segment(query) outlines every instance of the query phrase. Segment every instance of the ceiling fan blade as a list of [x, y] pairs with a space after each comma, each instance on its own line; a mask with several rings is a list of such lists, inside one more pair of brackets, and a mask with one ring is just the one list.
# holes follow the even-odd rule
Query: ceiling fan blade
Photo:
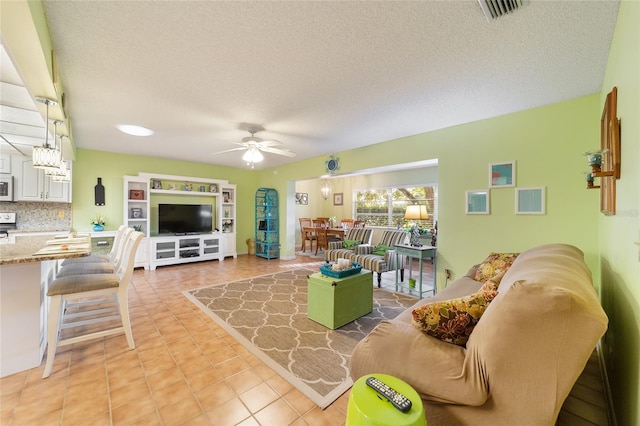
[[284, 156], [291, 157], [295, 157], [296, 153], [290, 151], [274, 148], [262, 146], [258, 146], [258, 148], [262, 151]]
[[273, 139], [269, 139], [271, 140], [263, 140], [258, 143], [260, 145], [264, 147], [268, 147], [281, 145], [284, 144], [280, 141]]
[[212, 153], [209, 155], [214, 155], [226, 153], [230, 152], [246, 150], [248, 148], [246, 147], [242, 147], [238, 148], [235, 148]]

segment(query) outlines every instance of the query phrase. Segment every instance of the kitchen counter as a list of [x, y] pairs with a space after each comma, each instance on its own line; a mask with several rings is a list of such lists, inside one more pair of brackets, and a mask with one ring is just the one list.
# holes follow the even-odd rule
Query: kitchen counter
[[79, 251], [47, 253], [42, 255], [33, 255], [48, 244], [45, 243], [54, 238], [50, 235], [43, 235], [25, 236], [9, 235], [6, 241], [0, 242], [0, 266], [5, 265], [23, 263], [38, 262], [48, 260], [55, 260], [68, 258], [88, 256], [91, 252], [91, 248], [90, 244], [84, 251]]
[[[47, 343], [47, 324], [49, 300], [46, 294], [58, 271], [58, 260], [67, 258], [87, 256], [92, 250], [89, 237], [69, 240], [59, 238], [61, 244], [69, 244], [64, 251], [60, 245], [46, 243], [51, 240], [59, 240], [51, 235], [34, 235], [30, 236], [11, 235], [0, 242], [0, 378], [16, 373], [40, 366]], [[43, 252], [43, 255], [33, 255], [37, 252]]]

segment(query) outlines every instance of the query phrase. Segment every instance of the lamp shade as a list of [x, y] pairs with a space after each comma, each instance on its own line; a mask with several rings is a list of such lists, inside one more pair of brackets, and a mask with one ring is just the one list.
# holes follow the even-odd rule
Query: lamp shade
[[405, 217], [404, 215], [405, 220], [425, 220], [430, 219], [425, 205], [408, 205], [405, 212]]
[[260, 151], [254, 146], [250, 146], [248, 150], [245, 153], [242, 158], [245, 162], [251, 163], [255, 163], [263, 161], [264, 157]]

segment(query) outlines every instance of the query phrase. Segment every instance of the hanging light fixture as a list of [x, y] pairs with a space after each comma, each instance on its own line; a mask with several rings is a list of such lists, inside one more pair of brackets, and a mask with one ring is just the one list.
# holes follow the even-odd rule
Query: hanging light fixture
[[40, 147], [34, 147], [32, 155], [33, 165], [34, 168], [48, 169], [60, 167], [61, 159], [60, 151], [57, 150], [55, 146], [55, 133], [54, 136], [54, 147], [51, 147], [48, 140], [49, 132], [48, 128], [49, 118], [49, 105], [57, 105], [57, 102], [53, 100], [39, 97], [36, 97], [36, 101], [45, 104], [46, 108], [45, 131], [45, 143]]
[[332, 186], [329, 181], [328, 179], [324, 179], [322, 184], [321, 187], [321, 193], [324, 199], [327, 200], [331, 194], [332, 190]]
[[[50, 176], [53, 181], [60, 182], [70, 182], [70, 171], [66, 161], [62, 159], [61, 163], [59, 168], [51, 168], [45, 169], [45, 175]], [[60, 156], [61, 154], [62, 146], [63, 142], [63, 138], [67, 138], [67, 135], [61, 135], [59, 139], [60, 141]]]
[[245, 153], [242, 158], [247, 164], [251, 166], [252, 170], [254, 167], [254, 163], [257, 163], [263, 161], [264, 157], [257, 147], [255, 145], [251, 145]]
[[58, 167], [45, 167], [44, 169], [45, 175], [50, 176], [58, 175], [60, 174], [64, 174], [64, 171], [61, 170], [63, 162], [62, 159], [62, 148], [61, 150], [62, 143], [62, 139], [61, 141], [62, 136], [60, 136], [60, 145], [57, 144], [57, 137], [58, 139], [57, 130], [57, 126], [64, 123], [61, 121], [55, 120], [51, 122], [54, 124], [53, 143], [53, 147], [57, 152], [56, 156], [60, 159], [60, 163]]

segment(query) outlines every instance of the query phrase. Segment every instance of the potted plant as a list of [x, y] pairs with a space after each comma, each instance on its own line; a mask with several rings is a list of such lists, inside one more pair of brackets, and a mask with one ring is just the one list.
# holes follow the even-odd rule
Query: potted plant
[[93, 230], [97, 232], [102, 231], [103, 231], [106, 224], [106, 221], [104, 217], [98, 214], [95, 218], [91, 219], [90, 223], [93, 225]]

